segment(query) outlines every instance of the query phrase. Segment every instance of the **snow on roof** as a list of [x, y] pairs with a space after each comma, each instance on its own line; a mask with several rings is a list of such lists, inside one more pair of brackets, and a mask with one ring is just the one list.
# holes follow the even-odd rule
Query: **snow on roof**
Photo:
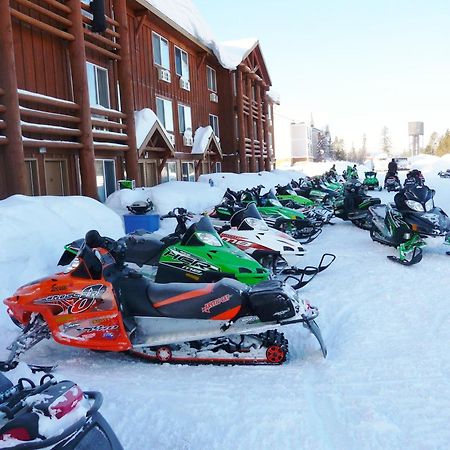
[[199, 127], [195, 132], [194, 138], [194, 142], [191, 153], [194, 154], [204, 154], [209, 144], [211, 135], [214, 135], [214, 132], [211, 126], [207, 125], [209, 126], [203, 127]]
[[220, 42], [216, 43], [215, 53], [223, 67], [234, 71], [240, 63], [244, 60], [259, 43], [257, 38], [248, 38], [246, 39]]
[[242, 61], [258, 44], [258, 40], [253, 38], [231, 41], [219, 42], [215, 41], [213, 34], [209, 26], [203, 18], [198, 10], [191, 0], [138, 0], [138, 2], [152, 11], [157, 10], [155, 13], [161, 16], [169, 24], [176, 28], [180, 28], [189, 34], [196, 41], [213, 52], [223, 67], [230, 70], [235, 70]]
[[274, 103], [278, 105], [280, 104], [280, 97], [279, 93], [271, 89], [268, 90], [267, 95], [273, 102]]
[[157, 122], [169, 140], [168, 134], [156, 115], [152, 110], [148, 108], [143, 109], [135, 112], [136, 140], [137, 148], [140, 148], [147, 136], [149, 132]]

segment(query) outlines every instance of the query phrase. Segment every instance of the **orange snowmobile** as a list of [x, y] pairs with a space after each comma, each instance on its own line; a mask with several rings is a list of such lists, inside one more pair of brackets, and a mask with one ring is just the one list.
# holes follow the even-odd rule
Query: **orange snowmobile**
[[325, 358], [326, 350], [319, 328], [315, 321], [319, 310], [302, 300], [292, 288], [279, 281], [267, 281], [251, 287], [232, 279], [223, 279], [216, 283], [182, 283], [160, 284], [152, 282], [124, 264], [125, 244], [102, 236], [96, 231], [90, 231], [72, 264], [63, 272], [30, 283], [18, 289], [14, 295], [4, 301], [11, 319], [22, 328], [22, 333], [9, 347], [10, 355], [0, 366], [1, 370], [8, 370], [17, 364], [20, 355], [43, 339], [52, 337], [57, 343], [90, 349], [117, 352], [128, 351], [149, 359], [162, 362], [211, 362], [226, 363], [279, 364], [285, 361], [288, 348], [287, 340], [276, 329], [284, 325], [300, 323], [312, 332], [318, 341]]

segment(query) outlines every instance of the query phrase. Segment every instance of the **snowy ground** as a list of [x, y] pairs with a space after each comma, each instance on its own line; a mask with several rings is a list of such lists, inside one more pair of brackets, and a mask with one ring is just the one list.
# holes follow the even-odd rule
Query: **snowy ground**
[[[386, 256], [395, 253], [393, 249], [372, 242], [368, 233], [335, 218], [335, 225], [327, 227], [316, 241], [306, 246], [305, 263], [315, 263], [323, 252], [336, 253], [336, 262], [303, 290], [303, 295], [320, 308], [319, 322], [330, 354], [324, 361], [314, 339], [302, 328], [294, 326], [285, 329], [290, 345], [289, 361], [280, 367], [227, 367], [154, 365], [117, 354], [104, 354], [72, 349], [49, 342], [42, 343], [25, 357], [30, 362], [58, 362], [57, 376], [75, 379], [83, 388], [101, 390], [105, 398], [102, 411], [114, 428], [126, 449], [302, 449], [327, 450], [394, 449], [441, 450], [449, 448], [450, 438], [450, 353], [447, 346], [450, 341], [449, 272], [450, 257], [446, 256], [442, 240], [431, 241], [424, 251], [423, 261], [414, 267], [403, 267], [388, 260]], [[424, 169], [428, 185], [436, 189], [436, 204], [450, 213], [450, 181], [436, 176], [440, 164], [450, 166], [450, 161], [437, 162], [428, 158], [416, 163]], [[0, 342], [5, 343], [14, 337], [16, 331], [0, 309]], [[394, 194], [376, 193], [385, 201], [391, 201]], [[1, 280], [14, 278], [16, 274], [3, 271]]]

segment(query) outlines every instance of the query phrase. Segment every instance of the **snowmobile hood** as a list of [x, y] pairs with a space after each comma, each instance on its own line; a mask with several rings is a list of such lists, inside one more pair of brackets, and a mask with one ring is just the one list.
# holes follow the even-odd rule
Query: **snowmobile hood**
[[403, 214], [406, 221], [411, 227], [413, 230], [425, 235], [436, 236], [440, 236], [445, 235], [450, 232], [450, 219], [443, 210], [435, 206], [434, 208], [426, 212], [409, 212]]
[[427, 187], [429, 186], [419, 184], [415, 184], [411, 186], [410, 185], [406, 191], [405, 189], [404, 195], [407, 200], [411, 200], [419, 202], [419, 203], [424, 204], [430, 200], [433, 199], [435, 191]]

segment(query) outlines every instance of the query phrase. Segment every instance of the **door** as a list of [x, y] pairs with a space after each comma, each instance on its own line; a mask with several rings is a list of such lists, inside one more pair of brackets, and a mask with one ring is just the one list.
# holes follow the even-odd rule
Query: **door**
[[141, 173], [141, 178], [144, 186], [149, 187], [155, 186], [158, 182], [157, 177], [157, 166], [156, 162], [152, 161], [144, 161], [140, 163]]
[[45, 170], [45, 174], [46, 194], [58, 196], [67, 194], [67, 187], [68, 183], [67, 176], [67, 168], [66, 161], [62, 160], [46, 160], [44, 163]]
[[33, 160], [25, 160], [25, 163], [27, 178], [26, 195], [33, 196], [39, 195], [39, 182], [37, 166], [37, 160]]

